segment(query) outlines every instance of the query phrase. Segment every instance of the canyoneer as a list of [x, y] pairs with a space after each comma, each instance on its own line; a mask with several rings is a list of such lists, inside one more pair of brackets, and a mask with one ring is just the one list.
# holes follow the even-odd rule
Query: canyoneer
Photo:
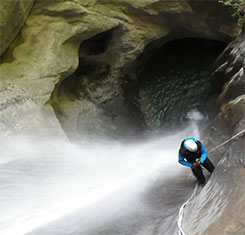
[[203, 173], [202, 167], [206, 168], [209, 172], [211, 174], [215, 168], [213, 164], [209, 159], [207, 156], [207, 152], [203, 144], [198, 140], [193, 137], [188, 137], [182, 141], [179, 151], [179, 163], [186, 166], [190, 167], [193, 173], [197, 179], [199, 184], [205, 184], [205, 177]]

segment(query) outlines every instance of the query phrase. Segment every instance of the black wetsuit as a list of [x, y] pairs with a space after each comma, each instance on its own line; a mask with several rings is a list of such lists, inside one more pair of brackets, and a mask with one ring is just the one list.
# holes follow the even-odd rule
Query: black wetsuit
[[[196, 167], [192, 166], [194, 165], [192, 164], [198, 160], [200, 160], [202, 166], [207, 169], [211, 174], [215, 168], [214, 166], [207, 156], [207, 152], [205, 148], [201, 142], [192, 137], [190, 138], [188, 138], [182, 141], [179, 152], [179, 163], [184, 165], [187, 166], [191, 167], [191, 170], [198, 180], [198, 181], [200, 184], [204, 184], [205, 182], [205, 178], [203, 174], [202, 168], [200, 165]], [[187, 139], [191, 139], [195, 141], [197, 145], [198, 148], [196, 152], [191, 152], [185, 148], [184, 143]]]

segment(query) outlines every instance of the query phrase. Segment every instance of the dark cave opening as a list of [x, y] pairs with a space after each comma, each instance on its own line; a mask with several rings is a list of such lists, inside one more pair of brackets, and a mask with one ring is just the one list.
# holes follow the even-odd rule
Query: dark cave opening
[[81, 46], [80, 47], [80, 52], [85, 55], [91, 56], [92, 55], [97, 55], [102, 54], [106, 52], [110, 44], [113, 37], [114, 29], [112, 29], [98, 34], [82, 42]]
[[88, 99], [89, 100], [91, 99], [89, 90], [91, 92], [97, 88], [101, 83], [108, 73], [110, 69], [110, 65], [105, 62], [102, 62], [91, 59], [87, 57], [82, 57], [80, 58], [79, 59], [79, 65], [75, 72], [70, 76], [60, 83], [56, 94], [58, 99], [62, 96], [66, 94], [67, 98], [71, 100], [78, 100], [84, 98]]
[[55, 95], [57, 99], [65, 95], [67, 99], [74, 100], [78, 100], [82, 98], [90, 99], [90, 95], [88, 91], [96, 90], [95, 89], [107, 75], [109, 73], [110, 67], [109, 63], [100, 58], [98, 55], [105, 53], [108, 49], [112, 40], [115, 29], [114, 28], [107, 31], [98, 34], [82, 42], [79, 49], [79, 63], [77, 68], [73, 74], [63, 80], [57, 87]]
[[[78, 67], [74, 73], [60, 83], [53, 95], [52, 102], [53, 107], [63, 126], [70, 126], [71, 119], [75, 119], [75, 115], [82, 116], [85, 105], [90, 106], [85, 110], [91, 110], [91, 117], [85, 117], [92, 121], [94, 117], [99, 118], [107, 117], [106, 121], [100, 125], [106, 126], [106, 123], [121, 126], [134, 124], [135, 122], [143, 134], [149, 130], [160, 131], [172, 130], [184, 125], [189, 121], [189, 111], [194, 110], [198, 111], [205, 116], [207, 112], [206, 106], [208, 102], [212, 86], [210, 82], [210, 75], [213, 71], [213, 64], [215, 60], [224, 49], [227, 44], [214, 40], [187, 38], [162, 43], [152, 46], [149, 44], [144, 51], [137, 59], [129, 70], [130, 72], [121, 77], [121, 86], [123, 94], [122, 105], [128, 110], [127, 115], [134, 121], [130, 124], [126, 122], [122, 125], [125, 118], [120, 110], [114, 111], [119, 108], [118, 104], [112, 109], [109, 103], [101, 102], [101, 95], [100, 90], [105, 88], [109, 84], [109, 89], [111, 89], [109, 81], [111, 68], [102, 55], [98, 56], [92, 55], [85, 55], [84, 51], [96, 53], [103, 50], [91, 49], [91, 43], [85, 50], [83, 41], [80, 48], [80, 55]], [[117, 123], [115, 124], [113, 111], [117, 113]], [[78, 125], [77, 122], [71, 125]], [[110, 34], [105, 33], [106, 37]], [[115, 133], [118, 129], [119, 128], [115, 128]]]
[[214, 62], [224, 49], [226, 44], [216, 40], [189, 38], [183, 39], [177, 39], [166, 43], [160, 47], [155, 48], [150, 51], [148, 46], [148, 52], [140, 56], [137, 62], [136, 72], [138, 81], [139, 89], [140, 108], [145, 117], [146, 122], [148, 127], [152, 129], [174, 129], [190, 120], [189, 114], [191, 110], [200, 112], [204, 117], [208, 115], [206, 107], [212, 90], [210, 79]]

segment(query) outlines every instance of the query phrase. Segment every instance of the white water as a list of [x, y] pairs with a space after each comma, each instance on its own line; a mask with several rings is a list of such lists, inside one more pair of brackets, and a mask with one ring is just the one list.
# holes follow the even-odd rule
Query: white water
[[78, 146], [65, 142], [57, 140], [33, 140], [26, 138], [6, 138], [1, 140], [0, 175], [0, 235], [20, 235], [28, 233], [79, 209], [84, 209], [89, 208], [90, 212], [99, 202], [110, 205], [114, 199], [120, 197], [124, 199], [135, 197], [143, 191], [155, 180], [161, 177], [161, 179], [170, 179], [181, 173], [184, 168], [177, 163], [177, 153], [182, 139], [193, 134], [192, 128], [170, 136], [149, 140], [139, 143], [134, 143], [125, 145], [117, 143], [89, 144], [85, 144]]

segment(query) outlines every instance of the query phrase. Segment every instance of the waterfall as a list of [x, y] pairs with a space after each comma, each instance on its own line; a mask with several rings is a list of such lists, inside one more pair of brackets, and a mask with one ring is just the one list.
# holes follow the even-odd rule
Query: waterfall
[[[193, 134], [193, 128], [189, 128], [167, 136], [150, 138], [144, 141], [127, 144], [109, 141], [84, 143], [77, 145], [56, 139], [35, 140], [27, 137], [6, 137], [1, 139], [1, 152], [0, 169], [1, 173], [0, 184], [0, 202], [1, 206], [0, 223], [0, 234], [5, 235], [39, 234], [33, 231], [54, 222], [58, 221], [72, 213], [79, 211], [79, 216], [91, 214], [91, 218], [96, 218], [97, 210], [103, 205], [104, 211], [109, 211], [118, 215], [123, 211], [127, 215], [127, 203], [133, 200], [143, 204], [138, 197], [145, 194], [154, 183], [159, 180], [163, 183], [172, 179], [181, 174], [184, 168], [177, 163], [177, 154], [180, 142], [187, 136]], [[88, 234], [95, 225], [85, 223], [79, 234]], [[102, 216], [106, 222], [110, 221], [110, 216], [102, 213]], [[49, 234], [71, 234], [67, 232], [61, 233], [53, 231]], [[123, 205], [120, 210], [116, 209], [115, 204]], [[144, 205], [142, 211], [143, 215], [147, 211]], [[71, 232], [70, 223], [67, 228]], [[131, 211], [135, 205], [130, 205]], [[86, 229], [86, 233], [81, 232]]]

